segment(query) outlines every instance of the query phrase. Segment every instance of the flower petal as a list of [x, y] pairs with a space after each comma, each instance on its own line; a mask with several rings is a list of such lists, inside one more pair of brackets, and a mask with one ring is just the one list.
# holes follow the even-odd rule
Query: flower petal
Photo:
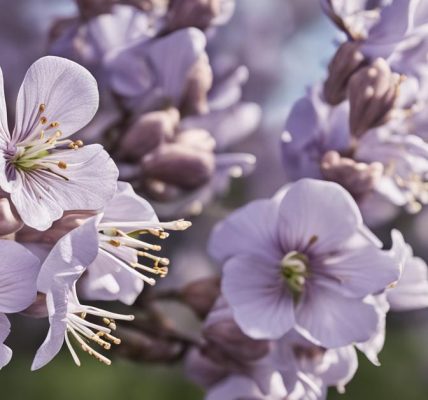
[[[99, 98], [97, 84], [94, 78], [85, 68], [74, 62], [60, 57], [48, 56], [39, 59], [29, 68], [19, 91], [16, 108], [16, 123], [12, 138], [16, 144], [28, 138], [30, 134], [39, 134], [42, 127], [40, 120], [42, 115], [46, 117], [47, 123], [58, 122], [59, 128], [65, 137], [72, 135], [90, 122], [98, 109]], [[45, 110], [40, 114], [39, 109], [43, 103]]]
[[289, 293], [280, 274], [280, 268], [274, 263], [278, 262], [274, 259], [262, 258], [258, 256], [237, 256], [232, 258], [225, 264], [222, 285], [222, 292], [226, 300], [232, 308], [235, 320], [244, 333], [254, 339], [278, 339], [293, 327], [294, 323], [293, 299]]
[[[99, 145], [90, 145], [77, 150], [66, 150], [47, 156], [45, 160], [58, 160], [59, 157], [67, 166], [66, 170], [54, 166], [50, 167], [52, 172], [45, 170], [19, 171], [18, 177], [11, 194], [12, 201], [25, 224], [39, 230], [47, 230], [53, 222], [61, 217], [64, 211], [75, 210], [94, 210], [101, 209], [114, 195], [117, 185], [118, 170], [108, 153]], [[65, 176], [67, 180], [61, 177], [55, 174]]]
[[357, 205], [349, 193], [338, 184], [331, 182], [319, 181], [311, 179], [302, 179], [291, 186], [285, 195], [280, 205], [279, 215], [279, 231], [284, 251], [301, 250], [307, 249], [309, 244], [311, 253], [322, 254], [339, 249], [346, 240], [351, 237], [362, 224], [362, 217]]
[[67, 327], [66, 318], [69, 291], [67, 287], [63, 285], [57, 285], [47, 294], [46, 299], [49, 311], [50, 328], [47, 336], [45, 340], [38, 350], [32, 363], [31, 370], [33, 371], [41, 368], [51, 361], [59, 352], [64, 342]]
[[327, 280], [326, 283], [330, 289], [335, 290], [347, 297], [361, 298], [367, 295], [378, 293], [384, 290], [391, 284], [395, 282], [399, 279], [401, 271], [401, 265], [389, 252], [383, 251], [371, 244], [368, 244], [362, 248], [341, 252], [326, 259], [315, 269], [324, 275], [332, 276], [332, 280]]
[[[101, 248], [96, 258], [88, 268], [87, 273], [81, 280], [78, 285], [79, 295], [88, 300], [103, 300], [107, 301], [118, 300], [125, 304], [132, 305], [143, 289], [143, 281], [128, 270], [124, 269], [120, 260]], [[138, 271], [134, 273], [138, 276]]]
[[0, 369], [1, 369], [9, 363], [12, 357], [12, 351], [8, 346], [4, 345], [4, 342], [10, 332], [10, 323], [6, 315], [0, 313]]
[[85, 223], [71, 231], [60, 239], [52, 249], [42, 266], [37, 281], [37, 288], [39, 292], [47, 293], [60, 283], [71, 288], [84, 271], [87, 266], [94, 260], [98, 252], [98, 235], [96, 225], [99, 217], [93, 217], [88, 219]]
[[3, 147], [4, 144], [8, 143], [10, 139], [10, 135], [8, 127], [7, 116], [7, 111], [5, 99], [4, 88], [4, 81], [2, 69], [0, 67], [0, 147]]
[[[126, 182], [117, 182], [117, 190], [114, 196], [104, 209], [104, 214], [101, 222], [117, 222], [121, 221], [125, 222], [132, 221], [137, 221], [158, 222], [158, 219], [154, 210], [150, 203], [143, 198], [137, 195], [130, 184]], [[118, 222], [117, 228], [127, 231], [127, 228], [123, 229]]]
[[35, 299], [37, 292], [35, 284], [40, 267], [39, 259], [23, 246], [13, 241], [7, 240], [0, 240], [0, 252], [1, 256], [0, 265], [0, 312], [7, 313], [13, 313], [21, 311], [28, 307]]
[[277, 218], [277, 206], [275, 202], [271, 200], [257, 200], [232, 213], [227, 219], [217, 225], [214, 229], [209, 241], [208, 250], [211, 256], [220, 262], [224, 262], [229, 258], [236, 255], [245, 254], [259, 254], [263, 257], [266, 253], [269, 257], [277, 257], [279, 261], [283, 255], [277, 242], [276, 224]]
[[346, 346], [355, 342], [363, 342], [369, 339], [376, 331], [378, 324], [378, 315], [373, 305], [365, 303], [362, 299], [352, 299], [344, 297], [328, 289], [315, 285], [307, 286], [296, 311], [296, 330], [307, 339], [312, 341], [316, 344], [328, 348], [333, 348]]

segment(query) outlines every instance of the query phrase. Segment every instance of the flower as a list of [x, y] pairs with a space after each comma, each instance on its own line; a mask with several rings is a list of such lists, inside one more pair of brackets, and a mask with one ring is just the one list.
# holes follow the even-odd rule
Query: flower
[[[105, 364], [110, 365], [110, 360], [92, 347], [91, 342], [98, 345], [107, 350], [111, 348], [111, 343], [119, 344], [120, 340], [111, 334], [116, 327], [114, 319], [133, 321], [133, 316], [114, 313], [94, 307], [80, 304], [76, 292], [76, 283], [88, 266], [96, 257], [98, 250], [98, 237], [96, 229], [96, 224], [98, 217], [92, 217], [83, 224], [62, 237], [53, 248], [43, 263], [37, 281], [37, 287], [40, 292], [46, 294], [46, 300], [49, 316], [50, 327], [47, 337], [36, 353], [32, 366], [32, 371], [41, 368], [53, 359], [60, 350], [65, 341], [75, 363], [80, 366], [80, 361], [72, 345], [70, 337], [76, 341], [83, 350]], [[87, 315], [101, 319], [104, 325], [86, 320]]]
[[16, 125], [11, 135], [8, 131], [4, 93], [0, 94], [1, 123], [0, 136], [0, 188], [10, 194], [10, 198], [19, 215], [25, 224], [39, 230], [45, 230], [67, 210], [92, 209], [102, 208], [115, 192], [118, 170], [106, 152], [98, 145], [83, 146], [81, 140], [73, 141], [66, 138], [86, 125], [93, 118], [98, 106], [98, 92], [95, 80], [84, 68], [71, 61], [55, 57], [44, 57], [35, 62], [28, 71], [19, 92], [16, 109]]
[[247, 396], [258, 399], [324, 399], [328, 386], [335, 386], [342, 392], [355, 373], [358, 365], [355, 348], [351, 346], [326, 350], [306, 340], [295, 331], [291, 331], [281, 338], [273, 341], [255, 340], [248, 337], [240, 330], [233, 318], [233, 313], [225, 301], [220, 297], [204, 323], [203, 334], [203, 342], [198, 349], [192, 349], [187, 360], [187, 372], [194, 381], [207, 389], [207, 399], [219, 399], [236, 400]]
[[[151, 253], [161, 251], [161, 246], [142, 240], [142, 236], [148, 235], [161, 239], [166, 239], [169, 235], [165, 230], [184, 230], [191, 226], [190, 222], [182, 220], [163, 223], [159, 221], [153, 209], [147, 201], [135, 194], [130, 184], [123, 182], [118, 182], [118, 192], [99, 217], [100, 221], [96, 227], [98, 239], [98, 253], [87, 269], [87, 273], [81, 280], [78, 286], [79, 294], [87, 300], [119, 300], [127, 304], [133, 304], [137, 296], [141, 293], [144, 283], [151, 285], [156, 283], [155, 279], [149, 275], [164, 277], [167, 275], [169, 262], [168, 258], [157, 256]], [[147, 265], [149, 261], [153, 266]]]
[[19, 312], [27, 308], [36, 299], [36, 281], [40, 266], [39, 259], [21, 245], [13, 241], [5, 240], [0, 240], [0, 251], [1, 255], [0, 268], [0, 368], [4, 367], [10, 360], [12, 356], [12, 350], [3, 344], [10, 331], [10, 324], [5, 314]]
[[400, 274], [400, 264], [390, 253], [380, 250], [378, 242], [363, 224], [361, 215], [355, 202], [349, 194], [337, 184], [303, 178], [273, 199], [256, 201], [235, 212], [215, 229], [210, 240], [209, 249], [211, 256], [223, 264], [222, 292], [233, 311], [236, 322], [248, 336], [258, 339], [277, 339], [294, 328], [303, 336], [318, 345], [328, 348], [345, 346], [354, 342], [365, 342], [377, 330], [378, 315], [373, 304], [368, 301], [367, 296], [381, 292], [398, 279]]

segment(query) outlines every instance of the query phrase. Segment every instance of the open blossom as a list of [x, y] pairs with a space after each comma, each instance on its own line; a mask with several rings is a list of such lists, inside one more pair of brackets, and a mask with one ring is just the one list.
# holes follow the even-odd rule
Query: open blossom
[[232, 309], [237, 323], [246, 334], [254, 338], [276, 339], [282, 336], [293, 328], [306, 338], [319, 345], [326, 347], [337, 347], [368, 340], [376, 331], [379, 317], [375, 308], [366, 297], [384, 290], [400, 277], [400, 264], [392, 254], [381, 250], [377, 241], [363, 224], [361, 215], [352, 197], [338, 184], [307, 179], [302, 179], [290, 187], [283, 195], [273, 199], [256, 201], [237, 211], [217, 227], [211, 237], [210, 254], [223, 264], [222, 292]]
[[[65, 341], [75, 363], [81, 365], [78, 356], [72, 345], [70, 337], [78, 343], [81, 349], [105, 364], [110, 364], [110, 360], [90, 345], [97, 345], [106, 350], [110, 349], [111, 343], [119, 344], [120, 340], [111, 334], [115, 327], [115, 319], [132, 321], [133, 315], [123, 315], [114, 313], [94, 307], [80, 304], [76, 292], [76, 283], [88, 266], [96, 257], [98, 249], [96, 222], [99, 217], [92, 217], [83, 224], [62, 237], [53, 248], [43, 263], [37, 281], [37, 287], [38, 291], [45, 294], [49, 316], [50, 328], [46, 339], [37, 352], [32, 367], [32, 371], [41, 368], [53, 359], [60, 350]], [[88, 320], [87, 315], [102, 320], [102, 325]]]
[[10, 324], [5, 314], [19, 312], [27, 308], [36, 299], [36, 281], [40, 266], [39, 259], [22, 246], [15, 242], [7, 240], [0, 240], [0, 252], [1, 256], [0, 267], [0, 369], [6, 365], [10, 360], [12, 356], [12, 352], [4, 343], [10, 331]]
[[95, 80], [84, 68], [71, 61], [55, 57], [44, 57], [35, 62], [28, 71], [18, 95], [15, 127], [11, 135], [8, 130], [4, 92], [0, 94], [1, 121], [0, 132], [0, 188], [10, 194], [10, 198], [19, 215], [25, 224], [39, 230], [45, 230], [67, 210], [102, 208], [115, 192], [118, 172], [113, 162], [100, 145], [83, 146], [81, 140], [73, 141], [67, 138], [87, 124], [93, 118], [98, 106], [98, 92]]
[[144, 239], [148, 236], [163, 240], [169, 236], [167, 230], [184, 230], [191, 226], [190, 222], [182, 220], [169, 222], [159, 222], [155, 212], [148, 202], [136, 194], [129, 183], [119, 182], [117, 192], [99, 217], [101, 221], [96, 225], [99, 251], [94, 260], [87, 268], [87, 273], [79, 283], [78, 288], [79, 293], [83, 298], [91, 300], [119, 300], [127, 304], [132, 304], [143, 289], [144, 283], [154, 286], [156, 276], [164, 277], [168, 274], [169, 259], [152, 254], [161, 250], [161, 246], [150, 243]]

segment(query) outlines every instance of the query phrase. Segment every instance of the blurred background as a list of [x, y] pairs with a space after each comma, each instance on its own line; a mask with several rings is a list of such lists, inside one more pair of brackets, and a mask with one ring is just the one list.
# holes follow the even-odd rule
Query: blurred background
[[[163, 286], [181, 284], [190, 276], [209, 274], [213, 266], [206, 260], [204, 249], [212, 225], [229, 211], [255, 198], [270, 196], [285, 182], [280, 160], [279, 139], [288, 110], [295, 100], [302, 96], [307, 86], [323, 77], [327, 63], [334, 50], [335, 30], [319, 10], [318, 0], [237, 0], [237, 10], [229, 24], [220, 28], [216, 38], [210, 44], [209, 52], [217, 57], [232, 58], [249, 67], [250, 77], [244, 93], [245, 100], [259, 102], [264, 112], [263, 121], [258, 132], [240, 147], [240, 151], [247, 151], [256, 155], [258, 162], [256, 172], [245, 180], [235, 181], [228, 197], [207, 209], [206, 213], [194, 221], [195, 228], [182, 235], [179, 242], [168, 246], [167, 251], [173, 263], [173, 271]], [[17, 315], [12, 322], [14, 331], [7, 342], [14, 351], [14, 359], [0, 374], [1, 399], [82, 399], [197, 400], [203, 398], [203, 392], [187, 381], [180, 365], [143, 365], [117, 358], [111, 367], [102, 366], [95, 360], [82, 354], [82, 368], [75, 367], [69, 354], [65, 351], [45, 368], [35, 373], [30, 373], [30, 365], [36, 349], [43, 340], [48, 329], [46, 321], [27, 321]], [[406, 314], [389, 314], [386, 344], [380, 358], [382, 366], [377, 369], [361, 356], [359, 371], [343, 396], [331, 391], [328, 399], [401, 399], [424, 400], [428, 398], [428, 314], [425, 310]], [[20, 83], [29, 65], [39, 57], [46, 54], [47, 34], [55, 18], [75, 15], [73, 0], [0, 0], [0, 64], [3, 71], [9, 108], [13, 106]], [[397, 219], [389, 228], [398, 225], [413, 246], [417, 255], [427, 258], [428, 254], [425, 244], [419, 241], [428, 222], [423, 214], [416, 221], [409, 217]], [[377, 232], [382, 238], [386, 238], [385, 232]], [[14, 115], [11, 108], [8, 115]]]

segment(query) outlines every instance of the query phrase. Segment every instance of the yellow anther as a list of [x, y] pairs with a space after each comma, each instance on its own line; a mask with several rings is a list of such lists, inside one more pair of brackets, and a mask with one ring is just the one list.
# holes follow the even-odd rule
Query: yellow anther
[[108, 243], [113, 246], [115, 247], [119, 247], [121, 244], [119, 240], [115, 239], [110, 239]]
[[59, 125], [59, 123], [57, 122], [52, 122], [51, 124], [50, 122], [50, 127], [55, 128], [53, 127], [58, 127]]
[[39, 105], [39, 112], [44, 112], [46, 108], [46, 105], [42, 103], [42, 104]]
[[113, 344], [118, 345], [122, 344], [121, 343], [121, 339], [118, 338], [108, 333], [104, 332], [99, 332], [100, 336], [104, 337], [108, 340], [110, 340]]
[[46, 124], [47, 122], [47, 118], [44, 116], [43, 115], [40, 119], [40, 123], [42, 124]]
[[60, 169], [65, 169], [67, 168], [67, 164], [63, 161], [59, 161], [58, 164], [57, 164]]
[[81, 140], [76, 140], [74, 143], [76, 146], [81, 147], [84, 145], [83, 141]]
[[108, 327], [109, 328], [113, 330], [116, 330], [116, 324], [114, 320], [106, 318], [103, 318], [104, 325], [105, 323]]

